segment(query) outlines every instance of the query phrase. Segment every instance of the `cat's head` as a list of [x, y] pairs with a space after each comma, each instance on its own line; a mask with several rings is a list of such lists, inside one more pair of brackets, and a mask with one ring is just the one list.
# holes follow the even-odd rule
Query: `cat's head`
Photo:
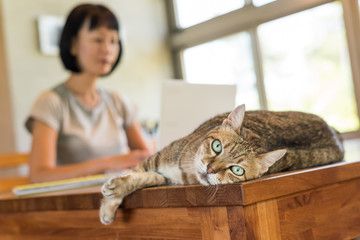
[[246, 132], [245, 129], [241, 132], [241, 127], [245, 113], [245, 105], [240, 105], [233, 111], [229, 115], [220, 126], [208, 133], [197, 152], [195, 156], [195, 163], [197, 171], [197, 177], [200, 182], [205, 185], [210, 185], [232, 183], [258, 178], [268, 171], [269, 167], [282, 158], [287, 151], [284, 149], [259, 154], [255, 149], [254, 143], [262, 141], [259, 136], [251, 132]]

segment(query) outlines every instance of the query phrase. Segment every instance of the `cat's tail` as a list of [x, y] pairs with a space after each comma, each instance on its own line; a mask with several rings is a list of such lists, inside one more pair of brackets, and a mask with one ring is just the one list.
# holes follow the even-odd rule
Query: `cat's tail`
[[339, 138], [343, 141], [343, 138], [341, 133], [335, 129], [334, 129]]
[[344, 140], [344, 139], [341, 133], [334, 128], [331, 129], [335, 132], [335, 136], [336, 135], [338, 139], [341, 143], [343, 146]]
[[341, 133], [334, 128], [331, 128], [331, 129], [334, 133], [336, 143], [340, 150], [342, 154], [342, 158], [343, 158], [345, 153], [344, 144], [344, 139]]

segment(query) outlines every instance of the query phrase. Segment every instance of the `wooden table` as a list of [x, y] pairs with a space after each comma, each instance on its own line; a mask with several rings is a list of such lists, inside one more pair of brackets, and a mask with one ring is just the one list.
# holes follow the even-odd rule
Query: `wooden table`
[[224, 185], [211, 187], [197, 186], [175, 186], [157, 187], [140, 190], [129, 196], [118, 211], [116, 220], [112, 225], [104, 226], [99, 222], [98, 211], [101, 196], [98, 187], [19, 198], [9, 194], [0, 196], [0, 240], [15, 239], [120, 239], [245, 239], [307, 239], [350, 239], [360, 236], [360, 161], [351, 163], [343, 163], [300, 171], [277, 174], [240, 184]]

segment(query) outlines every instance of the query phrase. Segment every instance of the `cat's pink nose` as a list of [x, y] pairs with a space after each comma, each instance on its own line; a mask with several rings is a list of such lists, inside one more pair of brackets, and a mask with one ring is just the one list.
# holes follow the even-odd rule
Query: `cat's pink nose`
[[215, 172], [213, 168], [209, 165], [207, 165], [207, 173], [210, 174], [214, 174]]

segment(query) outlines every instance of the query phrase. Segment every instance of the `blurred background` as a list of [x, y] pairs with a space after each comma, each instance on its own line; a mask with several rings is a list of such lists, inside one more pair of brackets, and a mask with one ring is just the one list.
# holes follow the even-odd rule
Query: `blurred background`
[[[343, 0], [339, 1], [323, 0], [141, 0], [134, 1], [117, 0], [104, 0], [100, 2], [112, 9], [120, 20], [124, 51], [122, 62], [112, 75], [103, 79], [100, 84], [130, 97], [138, 107], [140, 120], [151, 135], [157, 126], [160, 114], [161, 84], [165, 79], [182, 79], [191, 83], [218, 84], [233, 84], [237, 85], [236, 100], [237, 104], [245, 103], [248, 110], [264, 109], [277, 111], [294, 110], [309, 112], [322, 116], [328, 123], [343, 133], [346, 139], [356, 139], [360, 137], [359, 125], [360, 101], [360, 33], [359, 4], [358, 0]], [[67, 75], [55, 50], [46, 50], [46, 36], [55, 36], [54, 29], [61, 29], [62, 20], [74, 6], [84, 2], [76, 0], [0, 0], [0, 153], [29, 151], [32, 137], [25, 131], [24, 122], [37, 96], [43, 91], [51, 88], [66, 79]], [[86, 2], [99, 2], [90, 0]]]

